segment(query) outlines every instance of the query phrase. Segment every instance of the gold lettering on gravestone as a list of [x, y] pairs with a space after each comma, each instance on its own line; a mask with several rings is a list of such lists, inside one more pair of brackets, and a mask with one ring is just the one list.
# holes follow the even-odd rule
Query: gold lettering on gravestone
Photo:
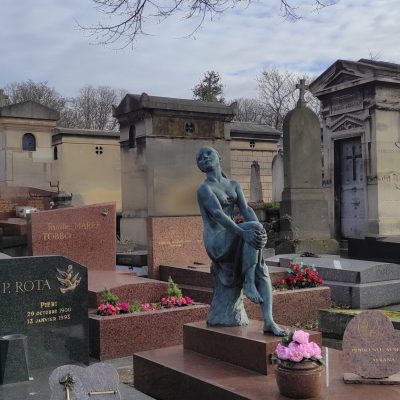
[[56, 269], [59, 275], [57, 278], [61, 286], [60, 289], [61, 293], [65, 294], [64, 293], [75, 290], [78, 285], [79, 285], [81, 281], [81, 277], [79, 277], [79, 273], [74, 274], [73, 268], [72, 265], [69, 265], [66, 271], [62, 271], [57, 268]]
[[50, 301], [48, 302], [40, 302], [39, 309], [27, 311], [26, 319], [26, 323], [29, 325], [48, 323], [53, 322], [67, 320], [71, 320], [72, 307], [62, 307], [58, 308], [58, 304], [57, 301]]
[[100, 224], [97, 222], [78, 222], [73, 224], [73, 226], [69, 225], [65, 223], [58, 224], [48, 223], [47, 228], [48, 232], [41, 233], [43, 241], [54, 241], [52, 240], [62, 241], [72, 239], [73, 233], [71, 230], [90, 230], [95, 229], [100, 227]]

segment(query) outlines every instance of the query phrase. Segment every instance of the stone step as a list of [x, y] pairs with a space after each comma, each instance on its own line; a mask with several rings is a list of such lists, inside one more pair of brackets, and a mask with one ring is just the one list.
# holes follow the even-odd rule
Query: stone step
[[[175, 346], [135, 354], [133, 358], [134, 372], [134, 384], [135, 388], [158, 400], [270, 400], [287, 399], [280, 395], [274, 374], [264, 375], [185, 349], [180, 346]], [[372, 400], [380, 399], [391, 400], [398, 400], [400, 395], [400, 389], [394, 385], [389, 388], [382, 385], [347, 385], [343, 383], [343, 374], [348, 371], [348, 367], [344, 365], [344, 358], [342, 352], [329, 348], [329, 358], [326, 358], [326, 364], [322, 392], [318, 399], [323, 400], [351, 400], [355, 399]]]
[[168, 281], [168, 278], [171, 277], [173, 281], [181, 286], [184, 285], [189, 285], [203, 287], [212, 287], [212, 276], [210, 272], [210, 265], [171, 266], [169, 265], [160, 265], [159, 268], [160, 276], [160, 280], [164, 281]]
[[185, 349], [180, 346], [175, 346], [145, 352], [135, 353], [133, 358], [134, 372], [134, 387], [140, 391], [160, 400], [204, 400], [208, 399], [223, 400], [258, 400], [278, 397], [278, 388], [274, 385], [268, 385], [268, 381], [264, 375]]
[[116, 255], [116, 264], [118, 265], [135, 266], [147, 266], [148, 260], [148, 252], [145, 250], [135, 250], [137, 251], [123, 252], [117, 252]]
[[[183, 344], [184, 348], [223, 361], [266, 375], [272, 373], [273, 365], [272, 367], [271, 357], [281, 339], [271, 334], [263, 334], [263, 322], [251, 320], [249, 326], [223, 327], [210, 326], [204, 321], [185, 324], [183, 330]], [[322, 345], [322, 337], [320, 332], [307, 331], [310, 333], [310, 340]]]
[[179, 288], [181, 289], [184, 296], [188, 296], [192, 298], [194, 301], [208, 304], [212, 304], [211, 303], [213, 295], [213, 289], [210, 287], [205, 287], [182, 284], [179, 284]]

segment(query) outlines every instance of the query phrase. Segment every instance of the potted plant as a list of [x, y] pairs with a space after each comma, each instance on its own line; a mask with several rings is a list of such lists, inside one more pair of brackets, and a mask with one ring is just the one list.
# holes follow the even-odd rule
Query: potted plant
[[272, 359], [276, 361], [275, 372], [276, 379], [281, 395], [291, 398], [302, 399], [317, 397], [320, 394], [322, 386], [323, 363], [322, 358], [321, 349], [317, 343], [313, 342], [309, 342], [309, 333], [301, 330], [297, 330], [282, 338], [275, 351]]

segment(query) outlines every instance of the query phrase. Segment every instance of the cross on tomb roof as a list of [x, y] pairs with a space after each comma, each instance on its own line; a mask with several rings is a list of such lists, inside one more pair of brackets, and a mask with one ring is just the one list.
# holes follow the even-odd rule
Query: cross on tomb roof
[[300, 93], [299, 94], [299, 99], [297, 103], [297, 105], [298, 107], [305, 106], [307, 103], [305, 99], [305, 94], [308, 89], [309, 91], [309, 86], [305, 84], [305, 79], [300, 79], [300, 83], [298, 84], [296, 84], [296, 89], [299, 89]]

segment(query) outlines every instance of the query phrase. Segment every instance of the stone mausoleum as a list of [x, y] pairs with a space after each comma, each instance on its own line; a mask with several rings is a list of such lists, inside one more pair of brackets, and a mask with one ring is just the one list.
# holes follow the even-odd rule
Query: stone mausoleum
[[205, 176], [198, 170], [195, 160], [196, 151], [203, 146], [211, 146], [217, 149], [222, 157], [223, 169], [227, 175], [240, 182], [248, 199], [250, 192], [250, 174], [252, 161], [257, 161], [261, 167], [264, 201], [271, 201], [272, 183], [271, 162], [276, 151], [280, 133], [267, 125], [236, 122], [232, 122], [235, 112], [235, 103], [229, 106], [216, 102], [206, 102], [194, 100], [151, 96], [145, 94], [127, 94], [114, 113], [120, 124], [121, 161], [122, 169], [122, 205], [121, 236], [138, 244], [147, 245], [147, 218], [200, 216], [196, 196], [196, 188]]
[[359, 238], [372, 235], [400, 235], [400, 65], [391, 63], [361, 59], [357, 61], [338, 60], [319, 76], [310, 86], [312, 93], [321, 100], [321, 110], [323, 130], [324, 164], [324, 174], [323, 185], [328, 202], [329, 216], [332, 233], [338, 238]]
[[230, 135], [229, 124], [234, 115], [234, 108], [220, 103], [216, 103], [151, 96], [144, 93], [140, 95], [127, 94], [114, 113], [120, 124], [122, 179], [122, 205], [121, 236], [141, 245], [147, 245], [147, 218], [197, 216], [199, 212], [196, 196], [196, 190], [204, 175], [198, 170], [195, 160], [196, 151], [203, 146], [213, 146], [222, 156], [222, 166], [227, 175], [230, 175]]

